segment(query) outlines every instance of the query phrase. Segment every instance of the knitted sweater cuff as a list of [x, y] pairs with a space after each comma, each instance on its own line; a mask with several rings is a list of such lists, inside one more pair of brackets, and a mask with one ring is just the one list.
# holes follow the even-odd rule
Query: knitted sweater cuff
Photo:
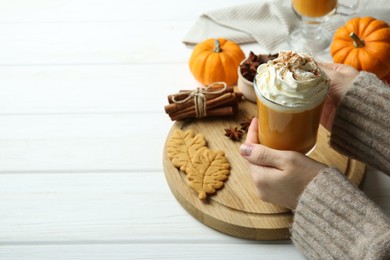
[[390, 224], [389, 220], [380, 209], [373, 204], [369, 199], [337, 170], [332, 168], [326, 168], [318, 174], [316, 178], [309, 184], [300, 198], [294, 216], [294, 221], [291, 227], [292, 242], [310, 259], [388, 259], [390, 256]]
[[332, 147], [351, 158], [363, 161], [372, 166], [382, 171], [387, 172], [390, 167], [390, 147], [389, 143], [390, 137], [390, 132], [388, 128], [390, 124], [390, 87], [377, 78], [374, 74], [361, 71], [354, 81], [353, 84], [340, 102], [336, 112], [331, 133], [330, 143]]

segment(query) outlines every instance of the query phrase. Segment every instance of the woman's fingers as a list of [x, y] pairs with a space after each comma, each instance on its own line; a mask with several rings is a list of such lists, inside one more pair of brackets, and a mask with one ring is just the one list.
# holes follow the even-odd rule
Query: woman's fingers
[[250, 125], [248, 129], [246, 140], [247, 143], [252, 143], [257, 144], [259, 143], [258, 138], [258, 120], [255, 116], [252, 120]]
[[270, 167], [280, 168], [280, 161], [282, 157], [283, 153], [281, 155], [278, 150], [271, 149], [265, 146], [259, 144], [258, 137], [258, 120], [255, 116], [252, 121], [248, 131], [246, 139], [246, 143], [242, 144], [240, 148], [240, 154], [251, 163], [256, 165]]
[[338, 71], [340, 67], [338, 64], [323, 63], [319, 63], [320, 67], [330, 79], [335, 79], [340, 73]]
[[335, 63], [327, 63], [319, 62], [318, 64], [322, 70], [323, 69], [325, 72], [334, 71], [340, 71], [347, 68], [348, 67], [343, 64]]
[[283, 164], [284, 152], [283, 152], [269, 148], [263, 145], [257, 144], [245, 143], [240, 146], [240, 152], [243, 157], [251, 163], [256, 165], [269, 167], [273, 167], [278, 169], [282, 169], [284, 165]]

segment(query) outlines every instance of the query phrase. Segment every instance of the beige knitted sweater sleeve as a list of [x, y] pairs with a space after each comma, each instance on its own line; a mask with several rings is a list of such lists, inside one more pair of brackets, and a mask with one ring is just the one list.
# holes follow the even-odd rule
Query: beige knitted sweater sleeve
[[[295, 213], [293, 223], [291, 227], [292, 241], [309, 259], [390, 259], [390, 219], [371, 201], [335, 168], [327, 168], [319, 173], [315, 179], [307, 186], [300, 198]], [[390, 175], [390, 87], [379, 80], [372, 74], [361, 71], [337, 109], [330, 142], [335, 149], [351, 157], [362, 161]]]

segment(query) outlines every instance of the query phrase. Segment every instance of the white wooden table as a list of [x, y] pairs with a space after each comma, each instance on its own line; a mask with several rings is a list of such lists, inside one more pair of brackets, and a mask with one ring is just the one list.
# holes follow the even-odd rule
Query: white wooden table
[[[165, 140], [172, 123], [163, 110], [168, 95], [180, 89], [198, 86], [186, 65], [192, 51], [181, 43], [182, 38], [201, 13], [250, 1], [218, 0], [197, 1], [159, 0], [66, 0], [44, 1], [0, 0], [0, 259], [238, 259], [304, 259], [289, 241], [271, 242], [248, 241], [224, 235], [201, 224], [186, 212], [174, 198], [165, 180], [162, 164], [162, 154]], [[361, 188], [390, 215], [390, 178], [370, 169]], [[245, 52], [262, 50], [253, 44], [242, 47]]]

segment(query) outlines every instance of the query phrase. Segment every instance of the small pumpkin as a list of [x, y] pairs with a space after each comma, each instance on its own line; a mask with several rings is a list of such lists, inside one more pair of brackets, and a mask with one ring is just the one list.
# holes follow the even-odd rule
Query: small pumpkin
[[221, 81], [225, 82], [229, 87], [237, 83], [238, 75], [237, 69], [240, 63], [245, 57], [245, 55], [239, 45], [232, 41], [227, 40], [223, 38], [218, 39], [208, 39], [200, 43], [195, 46], [189, 61], [189, 67], [194, 77], [200, 82], [205, 85], [209, 85], [215, 82]]
[[389, 74], [390, 74], [390, 27], [386, 22], [370, 17], [358, 17], [350, 20], [336, 31], [330, 49], [331, 54], [335, 63], [348, 64], [359, 70], [363, 70], [374, 73], [380, 78], [383, 78]]

